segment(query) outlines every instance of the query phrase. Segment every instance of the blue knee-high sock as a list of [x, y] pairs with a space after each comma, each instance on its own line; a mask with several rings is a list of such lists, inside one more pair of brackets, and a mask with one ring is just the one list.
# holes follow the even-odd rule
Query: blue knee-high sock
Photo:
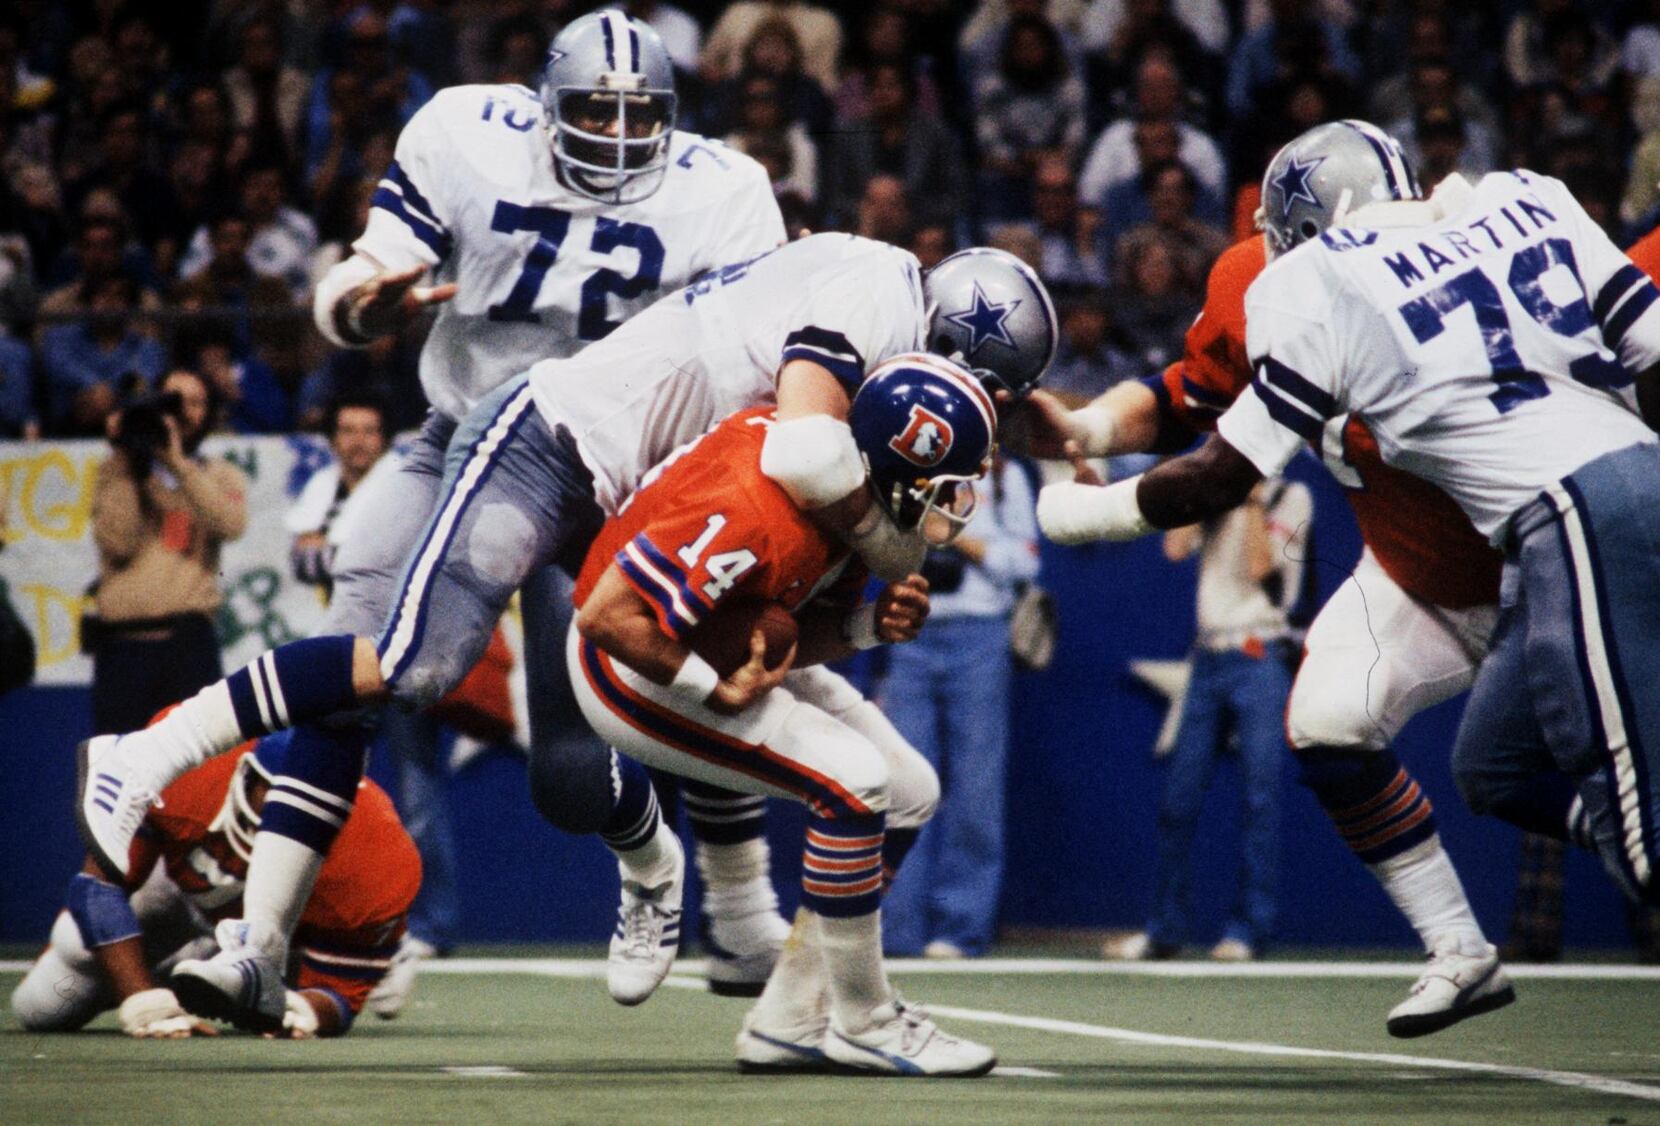
[[350, 635], [334, 635], [294, 641], [266, 653], [225, 678], [231, 706], [242, 740], [272, 733], [297, 724], [315, 722], [357, 705], [352, 676], [355, 638]]
[[274, 833], [294, 840], [325, 855], [352, 811], [364, 770], [368, 737], [361, 729], [331, 729], [308, 725], [264, 739], [255, 752], [273, 779], [261, 814], [260, 831]]
[[763, 837], [766, 830], [765, 797], [742, 794], [687, 778], [681, 786], [693, 838], [700, 843], [715, 845], [735, 845]]
[[641, 847], [653, 839], [661, 822], [661, 813], [656, 793], [646, 769], [633, 760], [618, 754], [613, 749], [611, 753], [612, 797], [612, 811], [599, 833], [606, 844], [615, 851], [630, 851]]
[[921, 832], [921, 826], [910, 828], [886, 828], [882, 858], [884, 895], [891, 886], [903, 861], [916, 842]]
[[878, 813], [829, 818], [814, 814], [808, 823], [802, 878], [802, 905], [826, 918], [849, 918], [877, 911], [883, 887], [884, 814]]
[[1368, 751], [1316, 747], [1297, 750], [1302, 782], [1311, 789], [1346, 843], [1365, 864], [1377, 864], [1398, 855], [1435, 835], [1438, 830], [1431, 802], [1411, 775], [1390, 750]]

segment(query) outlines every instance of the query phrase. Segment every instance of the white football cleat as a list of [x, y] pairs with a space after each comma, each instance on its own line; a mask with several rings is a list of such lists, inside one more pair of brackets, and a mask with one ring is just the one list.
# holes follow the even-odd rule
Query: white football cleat
[[365, 1008], [384, 1021], [396, 1018], [407, 1004], [412, 994], [421, 962], [438, 953], [432, 945], [406, 932], [387, 972], [365, 1000]]
[[617, 925], [609, 946], [607, 984], [611, 997], [622, 1005], [637, 1005], [649, 998], [668, 974], [678, 952], [686, 857], [678, 842], [672, 838], [676, 863], [671, 878], [648, 889], [633, 879], [624, 868]]
[[152, 806], [159, 804], [159, 793], [152, 787], [149, 773], [140, 767], [126, 738], [119, 736], [100, 736], [81, 742], [77, 748], [77, 822], [84, 845], [107, 877], [120, 884], [128, 880], [130, 850], [135, 834]]
[[759, 997], [791, 932], [791, 923], [780, 916], [774, 908], [734, 919], [714, 919], [705, 914], [702, 927], [701, 944], [706, 955], [706, 978], [710, 991], [721, 996]]
[[909, 1077], [975, 1077], [985, 1075], [996, 1065], [996, 1052], [989, 1047], [944, 1033], [927, 1015], [923, 1009], [896, 998], [872, 1011], [870, 1026], [857, 1034], [840, 1031], [832, 1020], [824, 1042], [824, 1054], [833, 1062], [849, 1070]]
[[272, 951], [273, 946], [280, 948], [279, 936], [250, 936], [251, 926], [243, 920], [228, 919], [221, 921], [215, 931], [221, 950], [208, 960], [186, 959], [174, 968], [169, 984], [183, 1009], [198, 1016], [226, 1021], [242, 1029], [262, 1033], [282, 1031], [287, 1007], [287, 992], [278, 958]]
[[755, 1008], [747, 1014], [736, 1040], [736, 1056], [740, 1071], [748, 1073], [785, 1074], [834, 1070], [824, 1050], [829, 1021], [822, 995], [816, 1012], [803, 1012], [793, 1024], [774, 1026], [758, 1017]]
[[1468, 1018], [1506, 1006], [1515, 1001], [1515, 992], [1504, 973], [1495, 947], [1490, 944], [1461, 944], [1455, 935], [1441, 940], [1430, 954], [1428, 966], [1412, 988], [1409, 997], [1390, 1012], [1386, 1026], [1391, 1035], [1400, 1038], [1412, 1038], [1436, 1032]]

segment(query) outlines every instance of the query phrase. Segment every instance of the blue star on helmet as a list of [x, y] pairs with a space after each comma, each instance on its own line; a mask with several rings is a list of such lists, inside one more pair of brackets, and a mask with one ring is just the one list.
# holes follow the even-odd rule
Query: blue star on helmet
[[970, 336], [966, 354], [972, 356], [985, 342], [995, 341], [1013, 349], [1015, 344], [1006, 327], [1007, 320], [1021, 303], [1021, 299], [1012, 299], [1003, 303], [995, 303], [989, 300], [978, 282], [974, 282], [972, 292], [972, 302], [970, 308], [945, 315], [944, 319], [968, 331]]
[[1281, 194], [1282, 218], [1289, 220], [1292, 207], [1296, 201], [1302, 200], [1317, 208], [1321, 203], [1309, 183], [1309, 178], [1326, 157], [1321, 156], [1305, 162], [1293, 155], [1289, 157], [1286, 165], [1274, 182]]

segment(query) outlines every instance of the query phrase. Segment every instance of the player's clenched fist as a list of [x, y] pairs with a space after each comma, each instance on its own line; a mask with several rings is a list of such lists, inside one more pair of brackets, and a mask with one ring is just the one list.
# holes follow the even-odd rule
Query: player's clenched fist
[[183, 1009], [172, 991], [166, 988], [153, 988], [130, 995], [119, 1005], [118, 1016], [122, 1029], [127, 1035], [137, 1038], [157, 1038], [174, 1039], [187, 1038], [193, 1035], [218, 1035], [215, 1028], [198, 1020]]
[[878, 639], [888, 643], [900, 643], [912, 640], [918, 635], [929, 613], [928, 581], [921, 575], [914, 573], [899, 581], [889, 584], [875, 600], [875, 628]]

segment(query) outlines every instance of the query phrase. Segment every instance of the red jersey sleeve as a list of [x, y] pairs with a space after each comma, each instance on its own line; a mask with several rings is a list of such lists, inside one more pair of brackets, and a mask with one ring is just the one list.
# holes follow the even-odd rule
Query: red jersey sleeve
[[1660, 227], [1645, 236], [1629, 249], [1628, 256], [1639, 268], [1653, 280], [1660, 284]]
[[651, 607], [661, 629], [670, 637], [680, 641], [721, 603], [751, 586], [758, 575], [760, 561], [768, 557], [766, 532], [745, 498], [734, 489], [724, 495], [705, 490], [681, 495], [675, 508], [662, 513], [628, 541], [613, 557], [623, 576]]
[[1217, 419], [1250, 382], [1252, 373], [1245, 346], [1245, 292], [1266, 266], [1266, 253], [1261, 237], [1252, 237], [1230, 247], [1217, 261], [1208, 277], [1205, 305], [1185, 336], [1183, 361], [1167, 369], [1163, 378], [1173, 411], [1182, 422], [1195, 431], [1213, 431]]

